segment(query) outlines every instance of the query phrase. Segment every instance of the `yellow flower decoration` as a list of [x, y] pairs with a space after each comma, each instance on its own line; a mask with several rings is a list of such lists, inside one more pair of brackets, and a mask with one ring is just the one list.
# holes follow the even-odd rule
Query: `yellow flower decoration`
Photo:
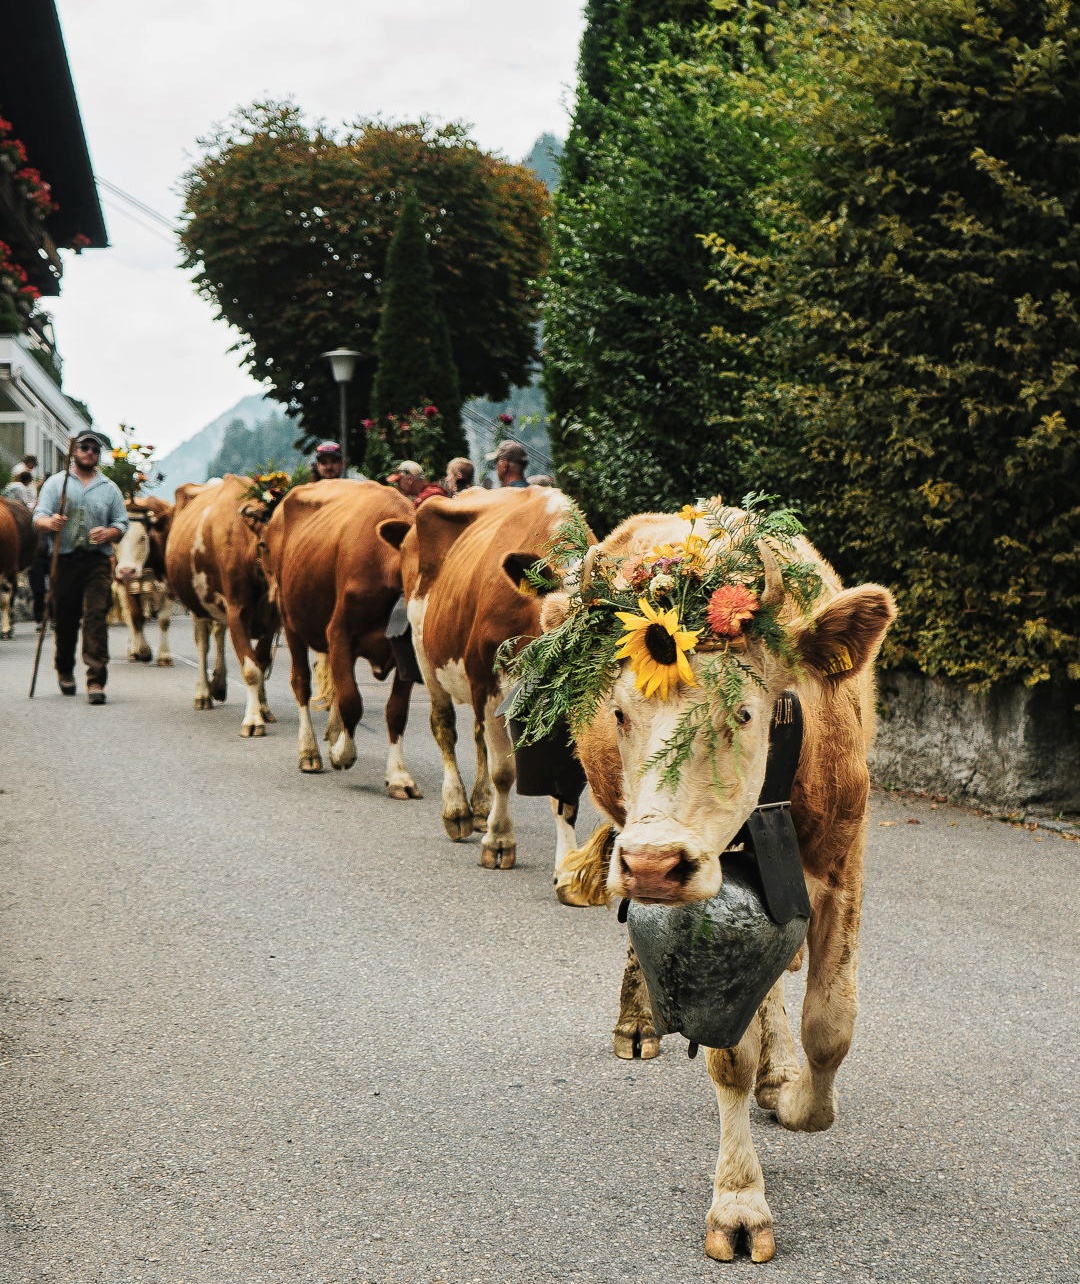
[[680, 679], [690, 686], [698, 685], [686, 655], [696, 645], [701, 630], [691, 631], [679, 630], [678, 611], [674, 608], [662, 612], [653, 608], [645, 598], [639, 598], [638, 605], [641, 615], [625, 612], [615, 612], [625, 630], [615, 654], [615, 659], [628, 659], [638, 688], [647, 699], [655, 694], [665, 701]]
[[686, 504], [681, 509], [678, 516], [683, 520], [694, 522], [698, 519], [704, 518], [708, 515], [708, 511], [697, 507], [691, 504]]

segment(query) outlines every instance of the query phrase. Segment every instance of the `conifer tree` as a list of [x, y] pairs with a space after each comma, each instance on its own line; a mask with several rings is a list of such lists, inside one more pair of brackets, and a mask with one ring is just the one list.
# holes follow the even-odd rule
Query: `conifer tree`
[[419, 201], [412, 189], [406, 195], [387, 254], [379, 323], [375, 338], [377, 366], [372, 393], [372, 412], [376, 423], [390, 417], [400, 420], [430, 404], [439, 410], [444, 435], [443, 450], [447, 458], [467, 453], [467, 444], [461, 426], [461, 400], [447, 322], [438, 301]]

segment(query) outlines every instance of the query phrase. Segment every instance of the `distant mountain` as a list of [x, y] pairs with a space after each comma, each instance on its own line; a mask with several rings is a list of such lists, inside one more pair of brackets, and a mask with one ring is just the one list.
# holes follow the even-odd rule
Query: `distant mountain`
[[560, 176], [559, 162], [564, 150], [562, 141], [550, 133], [543, 133], [535, 142], [529, 154], [521, 163], [532, 170], [552, 193], [559, 187]]
[[171, 501], [177, 486], [187, 482], [204, 482], [207, 478], [207, 467], [221, 449], [227, 427], [238, 419], [251, 429], [272, 417], [281, 413], [282, 405], [266, 396], [255, 394], [244, 398], [229, 410], [220, 415], [158, 462], [158, 471], [163, 474], [163, 481], [154, 488], [154, 494]]

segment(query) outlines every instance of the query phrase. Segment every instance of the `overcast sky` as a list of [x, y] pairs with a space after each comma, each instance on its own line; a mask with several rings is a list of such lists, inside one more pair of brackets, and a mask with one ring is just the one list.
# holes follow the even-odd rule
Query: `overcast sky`
[[[544, 131], [566, 137], [585, 0], [354, 0], [353, 4], [304, 0], [56, 0], [95, 174], [171, 221], [178, 216], [177, 180], [197, 153], [196, 140], [240, 106], [262, 98], [293, 98], [306, 114], [334, 125], [363, 116], [466, 122], [479, 146], [518, 162]], [[67, 393], [86, 402], [99, 426], [111, 434], [123, 420], [163, 455], [248, 394], [260, 390], [228, 350], [236, 337], [195, 294], [169, 232], [151, 217], [141, 216], [106, 189], [100, 194], [112, 248], [66, 255], [61, 297], [44, 304], [53, 313]]]

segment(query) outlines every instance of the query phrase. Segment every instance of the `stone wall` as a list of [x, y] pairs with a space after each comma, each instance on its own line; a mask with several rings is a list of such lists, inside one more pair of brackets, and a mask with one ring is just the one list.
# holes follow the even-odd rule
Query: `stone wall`
[[1033, 688], [1012, 685], [977, 694], [943, 680], [894, 670], [879, 673], [879, 732], [870, 760], [874, 783], [932, 793], [1006, 813], [1021, 811], [1047, 815], [1080, 813], [1080, 683], [1043, 683]]

